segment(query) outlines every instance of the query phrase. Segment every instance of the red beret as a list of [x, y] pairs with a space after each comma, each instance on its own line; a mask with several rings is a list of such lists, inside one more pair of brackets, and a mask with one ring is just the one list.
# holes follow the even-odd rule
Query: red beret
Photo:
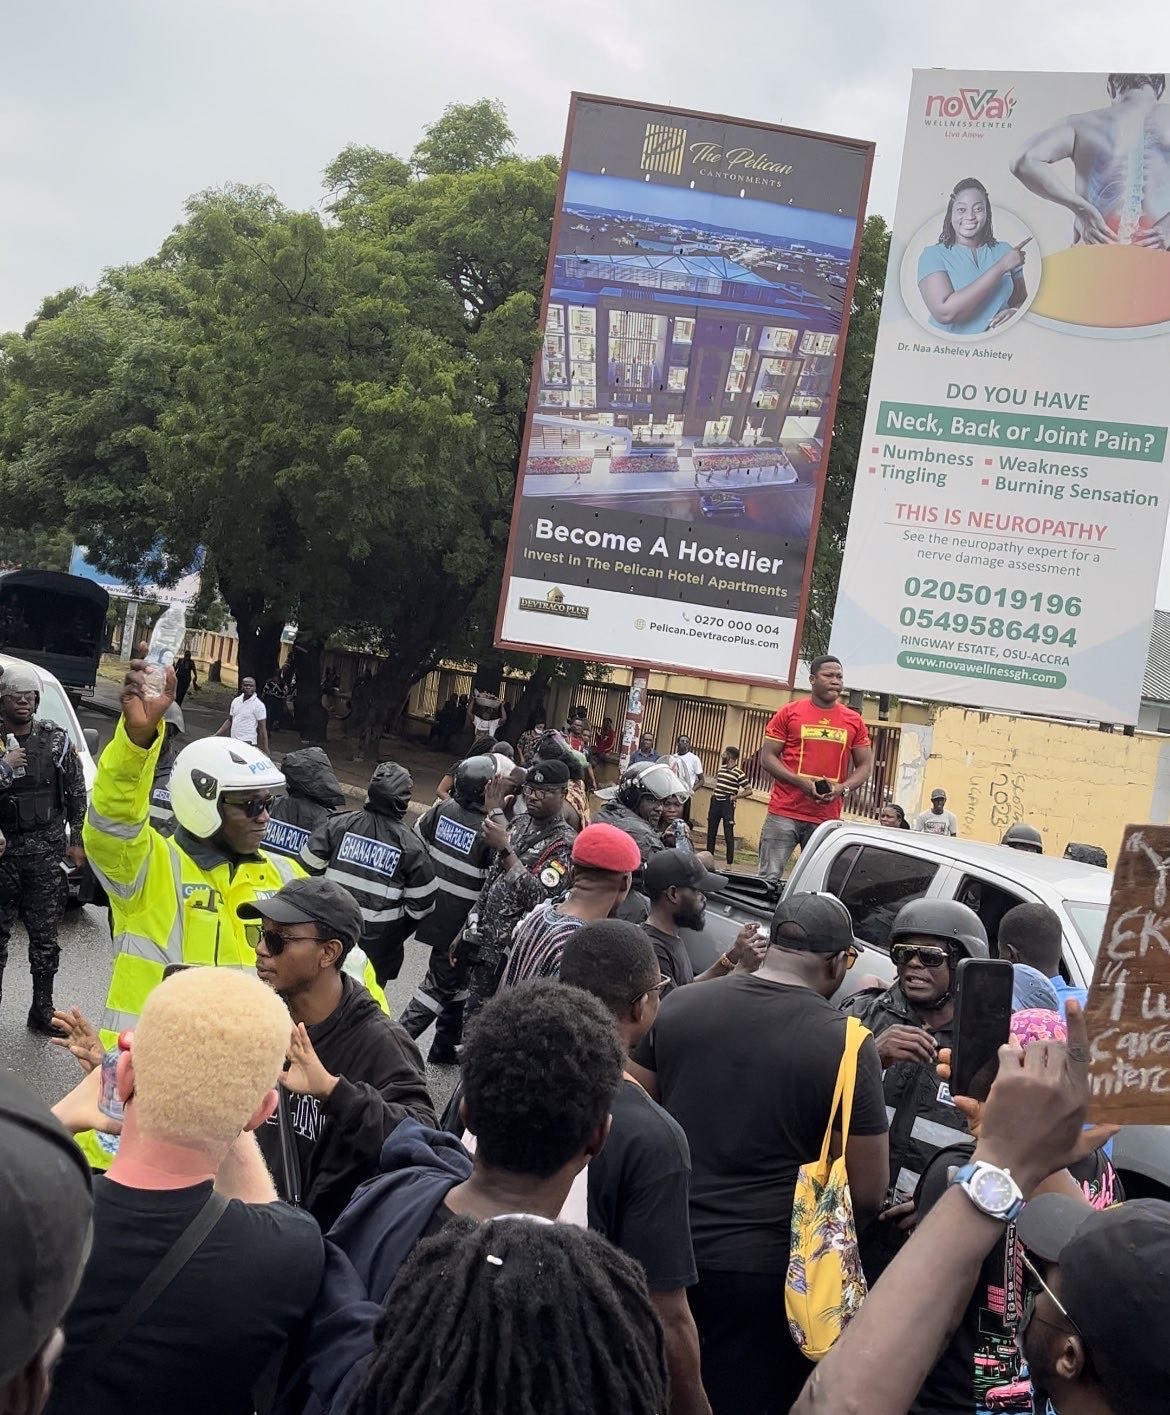
[[630, 835], [616, 827], [605, 823], [597, 823], [586, 826], [577, 836], [572, 847], [572, 859], [574, 863], [601, 870], [619, 874], [632, 873], [640, 867], [641, 859], [639, 847]]

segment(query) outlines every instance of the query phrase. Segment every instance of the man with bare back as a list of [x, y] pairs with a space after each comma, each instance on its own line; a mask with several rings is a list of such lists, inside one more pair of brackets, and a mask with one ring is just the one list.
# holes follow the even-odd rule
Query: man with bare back
[[[1113, 74], [1108, 77], [1109, 107], [1068, 116], [1030, 139], [1012, 164], [1012, 172], [1031, 192], [1067, 208], [1074, 216], [1072, 244], [1124, 244], [1163, 250], [1170, 248], [1170, 106], [1160, 102], [1165, 89], [1165, 74]], [[1075, 190], [1058, 170], [1058, 163], [1070, 159], [1075, 172]]]

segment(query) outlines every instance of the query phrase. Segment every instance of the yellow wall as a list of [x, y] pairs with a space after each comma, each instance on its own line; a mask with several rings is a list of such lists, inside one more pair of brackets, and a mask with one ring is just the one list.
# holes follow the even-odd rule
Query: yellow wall
[[918, 801], [898, 797], [907, 812], [928, 808], [930, 790], [940, 786], [948, 793], [948, 807], [958, 816], [960, 835], [996, 843], [1009, 825], [1022, 819], [1036, 826], [1044, 837], [1046, 853], [1060, 855], [1069, 841], [1102, 845], [1114, 860], [1124, 825], [1132, 822], [1167, 821], [1170, 810], [1167, 782], [1170, 753], [1169, 739], [1149, 734], [1125, 735], [1068, 724], [944, 707], [936, 709], [933, 726], [927, 735], [929, 751], [918, 778]]

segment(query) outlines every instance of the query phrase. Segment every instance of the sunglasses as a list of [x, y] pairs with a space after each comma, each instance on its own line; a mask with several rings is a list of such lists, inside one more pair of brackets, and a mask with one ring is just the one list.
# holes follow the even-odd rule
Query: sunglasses
[[658, 993], [660, 996], [663, 989], [670, 985], [672, 980], [665, 974], [660, 973], [659, 977], [657, 982], [630, 999], [627, 1005], [632, 1005], [642, 997], [652, 993]]
[[252, 798], [242, 801], [225, 798], [224, 804], [242, 812], [248, 819], [253, 820], [259, 819], [263, 814], [270, 813], [278, 798], [274, 794], [263, 797]]
[[852, 946], [846, 951], [846, 970], [852, 969], [860, 957], [860, 950]]
[[535, 797], [542, 797], [554, 795], [564, 789], [561, 785], [525, 784], [523, 787], [523, 791], [526, 796]]
[[1056, 1325], [1036, 1315], [1035, 1308], [1037, 1299], [1041, 1290], [1046, 1294], [1073, 1333], [1084, 1339], [1081, 1331], [1060, 1300], [1053, 1292], [1027, 1254], [1021, 1249], [1022, 1262], [1024, 1266], [1036, 1285], [1028, 1288], [1023, 1305], [1017, 1340], [1022, 1344], [1027, 1329], [1032, 1320], [1036, 1320], [1051, 1327]]
[[288, 936], [277, 931], [265, 928], [258, 924], [245, 926], [245, 934], [248, 944], [256, 950], [262, 937], [267, 953], [272, 957], [279, 957], [287, 946], [303, 942], [320, 944], [324, 941], [317, 935]]
[[895, 944], [890, 951], [890, 956], [893, 963], [899, 967], [916, 959], [925, 967], [932, 969], [941, 967], [949, 961], [949, 951], [940, 947], [927, 947], [908, 944]]

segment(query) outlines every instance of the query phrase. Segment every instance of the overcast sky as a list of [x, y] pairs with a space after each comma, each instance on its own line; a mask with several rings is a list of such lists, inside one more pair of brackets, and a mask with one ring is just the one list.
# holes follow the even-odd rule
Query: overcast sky
[[[37, 0], [6, 8], [0, 68], [0, 329], [23, 327], [44, 295], [74, 283], [93, 284], [104, 267], [145, 258], [180, 219], [187, 195], [229, 181], [270, 184], [285, 203], [299, 208], [319, 202], [321, 169], [349, 141], [407, 153], [446, 103], [488, 96], [503, 100], [524, 153], [561, 152], [569, 93], [574, 89], [708, 110], [877, 141], [870, 209], [892, 219], [910, 73], [916, 67], [1115, 71], [1170, 64], [1170, 6], [1148, 0], [984, 0], [977, 5], [925, 0], [601, 0], [559, 5], [533, 0], [447, 0], [440, 4], [377, 0]], [[1170, 581], [1164, 572], [1159, 603], [1170, 607]]]

